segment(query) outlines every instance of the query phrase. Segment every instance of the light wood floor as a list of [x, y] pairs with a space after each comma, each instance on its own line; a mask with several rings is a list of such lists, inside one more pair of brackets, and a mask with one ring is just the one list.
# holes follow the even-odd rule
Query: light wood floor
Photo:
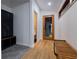
[[41, 41], [37, 43], [36, 43], [34, 48], [28, 51], [28, 53], [24, 53], [26, 54], [20, 59], [56, 59], [55, 55], [54, 55], [53, 42], [52, 40], [44, 40], [42, 41]]

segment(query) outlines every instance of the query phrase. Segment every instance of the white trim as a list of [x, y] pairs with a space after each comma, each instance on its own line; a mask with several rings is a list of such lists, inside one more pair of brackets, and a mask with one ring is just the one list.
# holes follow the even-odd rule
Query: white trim
[[28, 47], [33, 48], [34, 46], [34, 44], [31, 45], [29, 44], [17, 43], [15, 44], [19, 45], [28, 46]]

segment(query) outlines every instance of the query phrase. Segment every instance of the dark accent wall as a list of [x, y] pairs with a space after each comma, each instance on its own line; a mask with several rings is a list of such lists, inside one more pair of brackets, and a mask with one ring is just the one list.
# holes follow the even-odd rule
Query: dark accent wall
[[13, 14], [4, 10], [1, 10], [1, 37], [4, 38], [8, 37], [13, 36]]

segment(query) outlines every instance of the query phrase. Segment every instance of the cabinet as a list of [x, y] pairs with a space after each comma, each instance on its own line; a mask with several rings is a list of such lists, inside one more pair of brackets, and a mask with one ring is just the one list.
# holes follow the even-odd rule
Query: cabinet
[[3, 50], [11, 46], [16, 44], [16, 36], [11, 36], [13, 37], [8, 37], [1, 40], [2, 42], [1, 41], [1, 46], [2, 50]]

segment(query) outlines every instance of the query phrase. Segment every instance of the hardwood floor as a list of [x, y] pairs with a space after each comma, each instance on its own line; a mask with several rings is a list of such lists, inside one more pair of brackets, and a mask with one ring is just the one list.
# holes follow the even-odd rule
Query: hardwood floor
[[54, 44], [55, 42], [55, 54], [57, 54], [57, 59], [77, 59], [77, 51], [73, 49], [73, 47], [68, 44], [65, 40], [55, 40]]
[[56, 59], [55, 55], [54, 54], [53, 41], [51, 40], [45, 40], [41, 41], [35, 44], [35, 47], [28, 51], [28, 53], [24, 53], [26, 54], [20, 59]]

